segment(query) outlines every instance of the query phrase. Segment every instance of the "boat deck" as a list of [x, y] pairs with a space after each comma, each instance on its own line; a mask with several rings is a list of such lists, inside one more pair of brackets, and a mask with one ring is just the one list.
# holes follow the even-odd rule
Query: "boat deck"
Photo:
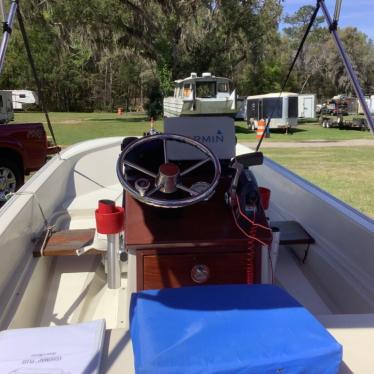
[[[76, 323], [105, 318], [107, 331], [102, 365], [103, 371], [114, 374], [134, 372], [133, 358], [128, 319], [128, 294], [126, 273], [123, 273], [121, 288], [117, 290], [107, 289], [106, 276], [100, 255], [84, 255], [79, 257], [72, 256], [45, 258], [39, 259], [37, 267], [49, 267], [48, 278], [43, 280], [48, 287], [43, 286], [43, 299], [35, 313], [37, 317], [32, 321], [23, 316], [31, 311], [29, 310], [31, 295], [35, 295], [35, 289], [26, 290], [21, 307], [13, 320], [12, 327], [50, 326]], [[317, 317], [344, 346], [344, 364], [340, 373], [369, 373], [367, 368], [374, 367], [374, 358], [370, 353], [374, 348], [374, 314], [353, 315], [349, 314], [333, 314], [338, 308], [319, 285], [304, 271], [304, 266], [291, 249], [281, 245], [275, 272], [275, 283], [286, 290]], [[103, 191], [97, 191], [89, 196], [85, 195], [76, 199], [64, 210], [65, 214], [57, 215], [56, 223], [63, 229], [91, 228], [95, 226], [92, 207], [92, 202], [103, 196]], [[116, 186], [105, 191], [107, 196], [120, 203], [122, 190]], [[271, 218], [275, 220], [283, 218], [270, 211]]]
[[[44, 288], [45, 298], [36, 314], [40, 317], [32, 326], [49, 326], [83, 322], [102, 318], [106, 318], [106, 325], [107, 329], [102, 366], [104, 372], [114, 374], [134, 372], [133, 357], [129, 329], [127, 295], [127, 284], [126, 273], [123, 274], [122, 284], [119, 290], [108, 289], [106, 285], [106, 277], [100, 256], [69, 257], [41, 258], [39, 267], [44, 261], [52, 264], [47, 280], [48, 288]], [[329, 304], [332, 302], [319, 292], [304, 273], [300, 262], [288, 247], [281, 247], [275, 275], [275, 283], [284, 288], [318, 318], [344, 347], [344, 364], [340, 373], [369, 373], [369, 367], [374, 367], [374, 358], [371, 354], [374, 348], [374, 314], [355, 315], [345, 314], [332, 314]], [[12, 327], [33, 327], [17, 325], [17, 321], [25, 321], [20, 310], [20, 315], [14, 319]], [[27, 303], [21, 308], [27, 314]], [[27, 291], [24, 300], [27, 302]]]

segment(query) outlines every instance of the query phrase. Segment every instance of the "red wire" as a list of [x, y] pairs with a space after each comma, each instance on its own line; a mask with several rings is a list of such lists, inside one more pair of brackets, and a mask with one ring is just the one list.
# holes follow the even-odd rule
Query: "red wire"
[[[271, 243], [268, 245], [256, 237], [257, 228], [259, 227], [267, 230], [271, 232], [271, 228], [262, 225], [255, 222], [255, 211], [254, 214], [253, 221], [243, 213], [240, 208], [238, 196], [236, 193], [235, 195], [238, 209], [241, 216], [251, 225], [249, 230], [249, 234], [245, 232], [239, 224], [237, 220], [236, 215], [234, 211], [234, 207], [232, 205], [232, 212], [234, 220], [236, 225], [239, 229], [248, 239], [248, 257], [246, 266], [247, 284], [253, 283], [253, 266], [254, 246], [256, 241], [265, 246], [268, 246], [268, 255], [270, 264], [271, 272], [271, 277], [272, 285], [274, 282], [274, 278], [272, 262], [271, 255], [270, 256]], [[252, 275], [252, 277], [249, 276]]]
[[271, 232], [272, 230], [268, 227], [262, 225], [255, 222], [255, 214], [253, 221], [248, 217], [241, 211], [239, 201], [238, 196], [239, 195], [235, 194], [236, 200], [240, 215], [246, 220], [253, 225], [260, 227]]

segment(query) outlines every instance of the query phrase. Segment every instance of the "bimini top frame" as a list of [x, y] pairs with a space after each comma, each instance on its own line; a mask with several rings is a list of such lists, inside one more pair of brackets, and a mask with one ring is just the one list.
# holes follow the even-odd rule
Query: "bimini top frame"
[[[324, 1], [325, 0], [317, 0], [316, 6], [307, 28], [292, 63], [287, 75], [281, 87], [281, 94], [286, 86], [302, 48], [315, 20], [320, 8], [322, 8], [323, 13], [334, 41], [337, 47], [355, 91], [359, 101], [362, 106], [370, 131], [374, 137], [374, 122], [364, 96], [360, 85], [351, 63], [345, 51], [342, 43], [337, 32], [338, 19], [341, 7], [342, 0], [337, 0], [335, 10], [334, 20], [332, 20]], [[272, 113], [267, 121], [265, 130], [256, 147], [256, 152], [260, 148], [267, 129], [269, 128], [272, 117]]]
[[5, 10], [4, 1], [0, 0], [1, 2], [1, 8], [4, 20], [3, 25], [3, 30], [4, 32], [0, 47], [0, 74], [2, 71], [5, 59], [6, 52], [10, 37], [12, 31], [13, 25], [16, 15], [18, 4], [18, 0], [12, 0], [11, 3], [8, 15], [6, 21], [5, 20], [5, 13], [4, 8]]

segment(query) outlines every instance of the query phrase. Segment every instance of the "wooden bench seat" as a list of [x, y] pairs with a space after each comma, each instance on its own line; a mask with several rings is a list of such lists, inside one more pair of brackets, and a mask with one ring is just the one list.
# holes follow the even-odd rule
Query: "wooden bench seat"
[[[41, 249], [37, 250], [33, 253], [35, 257], [46, 256], [77, 256], [76, 250], [83, 247], [87, 246], [93, 243], [95, 235], [95, 229], [76, 229], [74, 230], [70, 230], [55, 232], [48, 235], [47, 239], [43, 241], [44, 243], [41, 247]], [[101, 252], [93, 248], [88, 251], [84, 253], [94, 255], [100, 254]]]
[[311, 235], [301, 226], [301, 224], [295, 221], [275, 221], [270, 224], [272, 228], [274, 227], [279, 228], [280, 232], [280, 245], [306, 244], [313, 244], [315, 241]]

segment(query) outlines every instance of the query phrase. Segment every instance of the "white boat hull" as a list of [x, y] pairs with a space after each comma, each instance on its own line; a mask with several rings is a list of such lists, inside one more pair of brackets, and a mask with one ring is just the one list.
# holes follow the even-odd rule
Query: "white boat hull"
[[195, 101], [191, 100], [184, 100], [180, 98], [168, 97], [164, 99], [164, 116], [167, 117], [194, 116], [215, 115], [229, 115], [234, 116], [236, 112], [235, 104], [232, 99], [228, 98], [229, 97], [223, 98], [203, 99], [197, 98]]
[[[120, 149], [121, 138], [110, 138], [80, 143], [69, 148], [49, 162], [24, 185], [17, 195], [7, 202], [0, 211], [0, 235], [1, 239], [0, 266], [0, 302], [3, 307], [0, 314], [1, 329], [28, 327], [82, 322], [105, 317], [108, 329], [122, 329], [121, 337], [128, 335], [128, 299], [135, 286], [136, 272], [135, 257], [130, 254], [127, 277], [125, 272], [120, 290], [109, 290], [106, 286], [106, 277], [99, 259], [95, 256], [69, 257], [48, 257], [34, 258], [32, 254], [45, 229], [45, 220], [58, 229], [95, 228], [94, 213], [98, 199], [113, 199], [120, 205], [122, 201], [122, 188], [117, 181], [115, 166]], [[340, 337], [343, 330], [336, 328], [334, 317], [338, 318], [341, 325], [357, 324], [361, 314], [365, 318], [361, 329], [366, 329], [365, 339], [373, 340], [374, 334], [374, 254], [372, 250], [374, 241], [374, 222], [345, 204], [270, 160], [266, 160], [264, 165], [252, 168], [260, 185], [270, 188], [272, 193], [269, 215], [271, 220], [297, 220], [314, 237], [316, 244], [312, 245], [306, 264], [300, 265], [285, 248], [281, 248], [278, 268], [275, 275], [277, 283], [284, 287]], [[365, 350], [370, 349], [370, 344], [362, 343], [345, 352], [345, 362], [352, 369], [370, 367], [367, 371], [353, 371], [370, 374], [372, 355], [368, 354], [364, 363], [357, 361], [351, 349]], [[121, 358], [126, 357], [126, 372], [133, 372], [131, 341], [128, 337]], [[238, 145], [237, 154], [248, 152], [248, 148]], [[347, 329], [346, 334], [358, 335], [356, 329]], [[115, 370], [115, 364], [109, 372], [120, 373]], [[340, 338], [346, 342], [346, 335]]]

